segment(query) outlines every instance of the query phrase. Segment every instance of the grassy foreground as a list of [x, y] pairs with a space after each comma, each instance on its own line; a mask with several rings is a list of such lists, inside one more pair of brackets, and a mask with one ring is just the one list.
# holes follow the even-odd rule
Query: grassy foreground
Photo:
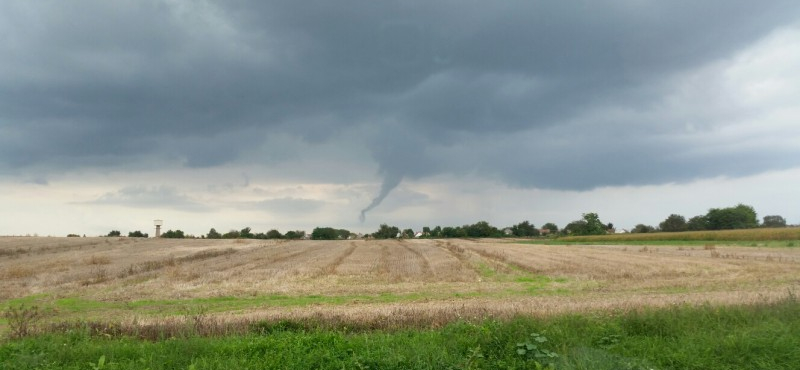
[[204, 337], [190, 334], [150, 341], [123, 336], [91, 336], [88, 328], [76, 327], [65, 332], [4, 341], [0, 346], [0, 368], [7, 369], [334, 369], [720, 369], [800, 369], [800, 302], [791, 294], [787, 299], [776, 303], [744, 306], [677, 306], [666, 309], [646, 309], [624, 313], [569, 315], [541, 319], [522, 317], [509, 321], [458, 322], [441, 328], [392, 331], [353, 331], [346, 328], [322, 329], [291, 323], [254, 325], [250, 334], [218, 337]]

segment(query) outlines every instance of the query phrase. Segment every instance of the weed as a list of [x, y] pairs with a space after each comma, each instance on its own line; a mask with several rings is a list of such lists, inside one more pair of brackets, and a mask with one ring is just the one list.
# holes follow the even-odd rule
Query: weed
[[106, 268], [99, 268], [94, 270], [93, 270], [89, 279], [82, 282], [81, 281], [81, 285], [88, 286], [86, 285], [98, 284], [107, 281], [109, 277]]
[[716, 249], [716, 245], [714, 244], [705, 244], [704, 246], [704, 250], [714, 250]]
[[96, 363], [92, 362], [88, 363], [91, 369], [94, 370], [100, 370], [105, 368], [105, 355], [101, 355], [99, 359], [98, 359]]
[[17, 339], [29, 336], [34, 334], [38, 331], [38, 327], [43, 316], [43, 311], [37, 306], [32, 306], [28, 307], [23, 304], [18, 306], [10, 306], [3, 312], [2, 316], [7, 322], [9, 329], [8, 337], [12, 339]]
[[216, 326], [210, 316], [208, 306], [183, 306], [183, 314], [189, 335], [207, 335], [212, 332], [214, 332]]
[[546, 337], [538, 333], [532, 333], [530, 336], [530, 340], [516, 344], [516, 353], [527, 360], [532, 360], [543, 366], [549, 367], [553, 367], [553, 363], [551, 361], [559, 357], [559, 355], [543, 347], [549, 341]]
[[473, 348], [468, 349], [466, 359], [465, 357], [464, 363], [462, 367], [464, 369], [477, 369], [481, 368], [484, 360], [484, 356], [481, 351], [481, 347], [478, 346]]
[[596, 341], [596, 345], [601, 348], [607, 350], [616, 347], [620, 343], [621, 337], [620, 335], [613, 334], [609, 335], [603, 337]]

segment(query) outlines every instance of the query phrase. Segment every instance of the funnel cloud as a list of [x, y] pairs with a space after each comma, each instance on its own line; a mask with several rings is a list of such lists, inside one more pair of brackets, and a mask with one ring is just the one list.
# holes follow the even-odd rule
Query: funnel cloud
[[364, 222], [366, 218], [366, 213], [379, 205], [392, 190], [399, 185], [403, 178], [403, 175], [398, 173], [387, 173], [385, 176], [379, 193], [366, 208], [362, 209], [359, 218], [360, 222]]

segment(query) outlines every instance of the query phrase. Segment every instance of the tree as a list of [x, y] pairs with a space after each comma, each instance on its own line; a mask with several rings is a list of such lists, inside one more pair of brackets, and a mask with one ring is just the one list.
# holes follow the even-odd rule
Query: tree
[[731, 207], [719, 209], [711, 208], [706, 215], [707, 221], [708, 229], [714, 230], [731, 229], [741, 229], [758, 227], [758, 222], [757, 215], [753, 207], [742, 204], [740, 204], [735, 207]]
[[121, 236], [121, 232], [118, 230], [112, 230], [106, 235], [109, 237], [117, 237]]
[[316, 240], [334, 240], [339, 239], [339, 235], [336, 229], [329, 227], [318, 227], [313, 230], [311, 235], [311, 239]]
[[236, 230], [230, 230], [230, 231], [222, 235], [222, 238], [227, 239], [236, 239], [240, 238], [240, 232]]
[[292, 240], [297, 239], [301, 239], [305, 237], [305, 231], [299, 230], [295, 231], [288, 231], [284, 236], [285, 239], [289, 239]]
[[266, 233], [266, 238], [269, 239], [281, 239], [283, 236], [278, 230], [274, 229], [270, 230]]
[[548, 222], [541, 227], [544, 229], [550, 230], [549, 231], [550, 234], [554, 234], [558, 232], [559, 230], [558, 226], [556, 224]]
[[764, 216], [762, 225], [765, 227], [777, 228], [786, 227], [787, 225], [786, 220], [782, 216], [778, 215], [767, 215], [769, 216]]
[[692, 231], [700, 231], [708, 229], [708, 223], [707, 219], [705, 215], [699, 215], [691, 218], [687, 221], [687, 230]]
[[587, 222], [584, 220], [576, 220], [568, 224], [562, 229], [562, 233], [569, 235], [586, 235], [587, 226]]
[[653, 226], [641, 224], [637, 224], [631, 231], [631, 233], [651, 233], [656, 231], [656, 230]]
[[402, 235], [403, 238], [413, 238], [415, 233], [414, 233], [413, 229], [409, 229], [411, 228], [403, 230]]
[[400, 232], [399, 228], [395, 226], [391, 226], [391, 227], [386, 224], [381, 224], [378, 231], [372, 234], [376, 239], [385, 239], [396, 238]]
[[430, 227], [426, 226], [424, 226], [422, 230], [423, 234], [423, 237], [430, 237], [431, 235], [431, 231]]
[[600, 221], [599, 217], [597, 213], [587, 213], [582, 215], [587, 224], [586, 227], [586, 235], [599, 235], [606, 234], [606, 227], [604, 223]]
[[239, 233], [239, 238], [253, 238], [254, 236], [251, 232], [251, 228], [249, 227], [244, 227]]
[[162, 234], [161, 237], [164, 238], [185, 238], [184, 232], [180, 230], [168, 230], [168, 231]]
[[431, 232], [432, 236], [435, 237], [442, 237], [442, 229], [441, 227], [437, 225]]
[[143, 238], [147, 238], [150, 236], [146, 233], [142, 233], [142, 232], [138, 230], [136, 231], [130, 232], [128, 233], [128, 237], [136, 237]]
[[607, 234], [606, 225], [601, 222], [597, 213], [584, 213], [581, 220], [574, 221], [567, 225], [563, 231], [565, 234], [576, 235], [598, 235]]
[[483, 238], [487, 237], [500, 236], [501, 232], [496, 228], [492, 226], [486, 221], [480, 221], [472, 225], [462, 227], [466, 230], [467, 237], [478, 238]]
[[211, 228], [206, 236], [207, 239], [221, 239], [222, 237], [222, 235], [213, 228]]
[[523, 221], [518, 224], [511, 227], [512, 233], [514, 236], [521, 237], [528, 237], [539, 236], [540, 232], [535, 226], [528, 221]]
[[337, 229], [336, 231], [338, 239], [340, 239], [345, 240], [350, 239], [351, 236], [355, 236], [355, 234], [345, 229]]
[[454, 238], [465, 237], [467, 236], [466, 232], [463, 228], [459, 227], [450, 227], [449, 226], [442, 228], [442, 230], [441, 235], [446, 238]]
[[659, 224], [660, 230], [666, 232], [678, 232], [687, 231], [688, 227], [686, 220], [682, 215], [672, 214]]

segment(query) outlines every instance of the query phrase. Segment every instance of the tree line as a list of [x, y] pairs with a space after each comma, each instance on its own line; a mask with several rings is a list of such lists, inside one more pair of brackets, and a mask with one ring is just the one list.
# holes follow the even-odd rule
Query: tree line
[[[508, 227], [498, 228], [485, 221], [480, 221], [470, 225], [423, 227], [420, 232], [409, 228], [404, 229], [386, 224], [381, 224], [378, 230], [366, 235], [354, 233], [348, 230], [329, 227], [315, 227], [308, 238], [315, 240], [332, 240], [362, 238], [386, 239], [395, 238], [485, 238], [558, 236], [563, 235], [599, 235], [616, 232], [613, 223], [603, 223], [596, 212], [583, 213], [581, 219], [570, 222], [561, 230], [555, 223], [549, 222], [538, 228], [527, 220]], [[692, 217], [687, 220], [683, 215], [671, 214], [656, 227], [639, 223], [629, 232], [636, 233], [740, 229], [760, 227], [787, 227], [786, 219], [778, 215], [763, 216], [763, 222], [759, 222], [754, 207], [738, 203], [736, 207], [712, 208], [705, 214]], [[303, 239], [307, 237], [306, 232], [301, 230], [289, 231], [283, 234], [274, 228], [265, 233], [254, 233], [249, 226], [239, 230], [231, 230], [223, 234], [213, 228], [199, 238], [216, 239]], [[193, 235], [186, 235], [182, 230], [168, 230], [160, 236], [164, 238], [198, 238]], [[128, 233], [129, 237], [149, 237], [146, 233], [136, 231]], [[113, 230], [106, 236], [122, 236], [119, 230]]]
[[671, 214], [656, 227], [643, 224], [637, 224], [631, 231], [632, 233], [665, 232], [674, 232], [716, 230], [743, 229], [760, 227], [775, 228], [787, 227], [787, 222], [781, 215], [768, 215], [763, 217], [763, 222], [759, 223], [756, 212], [752, 206], [741, 204], [736, 205], [738, 206], [723, 208], [712, 208], [705, 214], [692, 217], [687, 220], [684, 216], [677, 214]]
[[[149, 237], [149, 235], [138, 230], [136, 230], [128, 233], [128, 237], [147, 238]], [[105, 236], [110, 237], [117, 237], [121, 236], [121, 232], [118, 230], [112, 230]]]

